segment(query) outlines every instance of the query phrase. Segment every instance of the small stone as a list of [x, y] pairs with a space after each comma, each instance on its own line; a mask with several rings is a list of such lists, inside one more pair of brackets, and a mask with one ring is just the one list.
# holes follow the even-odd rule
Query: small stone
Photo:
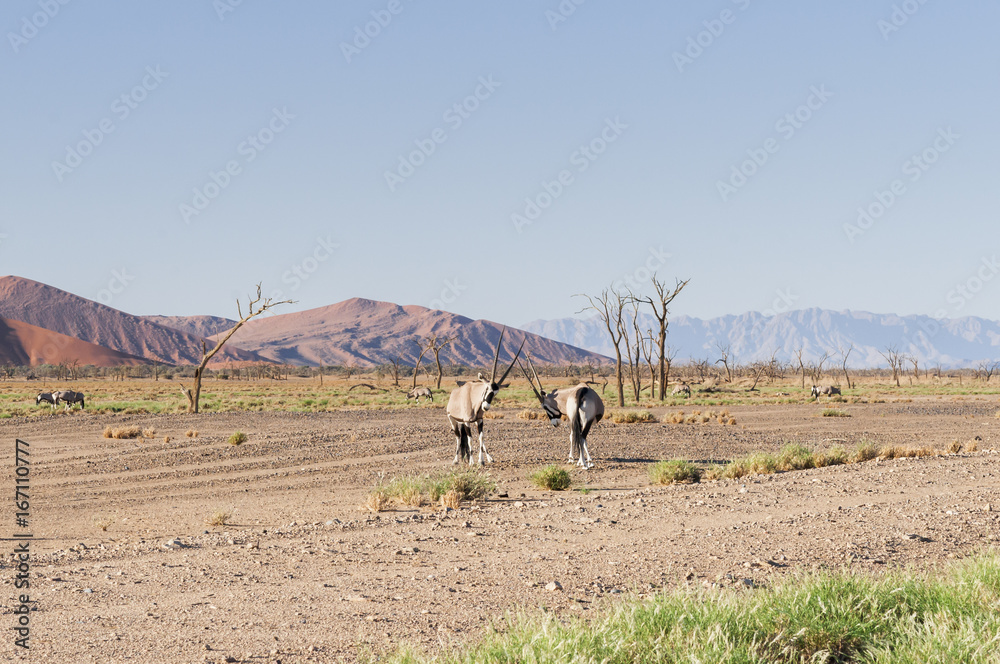
[[552, 581], [545, 585], [545, 589], [549, 591], [553, 591], [562, 590], [561, 584], [557, 581]]
[[93, 592], [94, 591], [90, 588], [86, 588], [82, 591], [86, 594], [92, 594]]
[[519, 508], [524, 507], [524, 503], [520, 501], [515, 501], [513, 504], [514, 507], [518, 507]]

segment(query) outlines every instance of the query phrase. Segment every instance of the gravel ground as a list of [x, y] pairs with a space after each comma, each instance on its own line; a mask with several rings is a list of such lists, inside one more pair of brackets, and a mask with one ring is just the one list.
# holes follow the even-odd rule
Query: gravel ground
[[[378, 478], [450, 471], [454, 442], [440, 406], [390, 411], [122, 416], [76, 413], [31, 420], [0, 420], [4, 465], [13, 470], [15, 436], [31, 443], [31, 600], [31, 660], [74, 662], [348, 662], [407, 642], [432, 652], [478, 638], [489, 624], [502, 629], [505, 614], [545, 609], [561, 615], [593, 616], [609, 603], [682, 585], [747, 589], [766, 585], [793, 571], [826, 567], [874, 571], [909, 565], [923, 570], [996, 544], [1000, 501], [1000, 427], [995, 399], [924, 399], [907, 403], [835, 404], [852, 417], [818, 417], [825, 404], [730, 407], [737, 425], [599, 424], [588, 441], [597, 467], [574, 473], [576, 492], [540, 492], [525, 479], [531, 469], [566, 458], [569, 432], [501, 410], [505, 418], [486, 422], [487, 443], [497, 462], [486, 469], [500, 490], [487, 500], [448, 511], [439, 506], [405, 507], [374, 514], [359, 508]], [[756, 450], [774, 451], [790, 440], [820, 449], [838, 443], [849, 447], [863, 438], [882, 443], [939, 447], [976, 440], [978, 451], [927, 458], [892, 460], [680, 486], [650, 487], [646, 467], [658, 459], [724, 460]], [[13, 628], [16, 568], [10, 554], [2, 558], [3, 614]], [[154, 427], [155, 439], [107, 440], [100, 433], [108, 425]], [[204, 525], [219, 510], [231, 515], [225, 527]], [[14, 534], [14, 506], [6, 500], [2, 517]], [[225, 442], [236, 429], [249, 435], [239, 448]], [[0, 652], [16, 652], [10, 629]]]

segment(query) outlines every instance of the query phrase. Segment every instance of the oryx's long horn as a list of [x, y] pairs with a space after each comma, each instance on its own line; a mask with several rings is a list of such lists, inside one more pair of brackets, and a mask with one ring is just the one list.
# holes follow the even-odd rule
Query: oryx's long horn
[[538, 388], [539, 392], [543, 392], [544, 390], [542, 386], [539, 378], [536, 371], [534, 369], [530, 359], [530, 353], [526, 357], [528, 365], [531, 370], [535, 380], [538, 384]]
[[493, 368], [489, 378], [491, 383], [495, 382], [497, 368], [499, 356], [500, 351], [504, 334], [506, 327], [505, 329], [505, 325], [502, 329], [501, 333], [496, 349]]
[[525, 377], [529, 381], [529, 385], [539, 401], [539, 402], [543, 402], [543, 398], [539, 392], [539, 391], [535, 389], [535, 386], [530, 375], [529, 375], [522, 364], [517, 360], [518, 365]]
[[504, 380], [510, 372], [519, 357], [524, 344], [526, 340], [526, 337], [522, 342], [514, 358], [501, 378], [497, 381], [495, 381], [495, 384], [499, 385], [503, 383]]

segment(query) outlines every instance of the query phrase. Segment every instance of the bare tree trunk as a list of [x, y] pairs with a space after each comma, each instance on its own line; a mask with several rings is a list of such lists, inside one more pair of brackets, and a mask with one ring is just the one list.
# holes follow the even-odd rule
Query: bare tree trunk
[[248, 315], [243, 315], [239, 301], [237, 301], [239, 320], [216, 344], [211, 351], [207, 350], [206, 341], [202, 339], [202, 358], [194, 373], [193, 388], [182, 387], [182, 391], [188, 399], [188, 409], [190, 413], [199, 413], [201, 383], [204, 370], [211, 359], [215, 356], [242, 325], [259, 314], [263, 313], [280, 304], [292, 303], [292, 300], [274, 302], [269, 298], [262, 298], [261, 291], [261, 284], [257, 283], [257, 297], [249, 298]]

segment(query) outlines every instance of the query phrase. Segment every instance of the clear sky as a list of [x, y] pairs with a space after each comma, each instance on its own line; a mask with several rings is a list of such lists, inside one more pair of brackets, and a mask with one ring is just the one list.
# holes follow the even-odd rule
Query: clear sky
[[540, 0], [536, 2], [178, 0], [170, 2], [7, 0], [0, 5], [0, 81], [0, 273], [29, 277], [136, 314], [235, 314], [234, 300], [262, 281], [266, 292], [299, 301], [285, 312], [316, 307], [356, 296], [439, 308], [513, 324], [574, 314], [582, 305], [574, 293], [593, 293], [626, 276], [642, 291], [647, 267], [692, 281], [673, 311], [696, 316], [813, 307], [1000, 319], [998, 204], [1000, 5], [988, 1], [842, 0], [837, 2]]

